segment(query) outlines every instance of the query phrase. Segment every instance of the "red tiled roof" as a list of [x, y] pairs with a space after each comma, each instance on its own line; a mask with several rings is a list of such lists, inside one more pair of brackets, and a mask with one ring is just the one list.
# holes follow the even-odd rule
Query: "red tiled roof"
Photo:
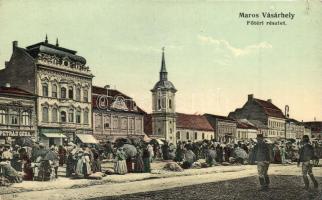
[[[138, 106], [136, 104], [134, 100], [130, 97], [117, 90], [113, 89], [108, 89], [108, 96], [107, 107], [109, 110], [113, 110], [113, 108], [111, 106], [114, 101], [116, 97], [122, 97], [125, 99], [125, 103], [128, 109], [126, 112], [131, 112], [143, 114], [146, 112]], [[101, 96], [106, 95], [107, 95], [107, 89], [101, 87], [93, 86], [92, 87], [92, 105], [94, 109], [99, 109], [98, 104], [98, 100]], [[137, 110], [134, 109], [136, 106]]]
[[177, 118], [176, 123], [177, 128], [183, 128], [196, 130], [213, 131], [215, 131], [214, 130], [210, 124], [205, 116], [201, 115], [196, 115], [180, 113], [175, 113], [177, 114]]
[[[202, 115], [197, 115], [180, 113], [176, 113], [176, 128], [190, 129], [194, 130], [209, 131], [215, 131], [209, 123], [206, 117]], [[152, 115], [150, 114], [146, 114], [144, 117], [144, 132], [148, 135], [152, 134]]]
[[7, 87], [1, 86], [0, 89], [0, 94], [12, 94], [17, 95], [30, 96], [34, 96], [33, 94], [21, 89], [14, 87]]
[[273, 104], [271, 102], [258, 99], [254, 99], [256, 103], [257, 102], [264, 110], [264, 111], [268, 116], [280, 118], [285, 118], [285, 117], [282, 111], [277, 107]]
[[243, 122], [239, 121], [237, 121], [237, 128], [242, 129], [256, 129], [256, 130], [258, 129], [254, 126], [248, 123]]

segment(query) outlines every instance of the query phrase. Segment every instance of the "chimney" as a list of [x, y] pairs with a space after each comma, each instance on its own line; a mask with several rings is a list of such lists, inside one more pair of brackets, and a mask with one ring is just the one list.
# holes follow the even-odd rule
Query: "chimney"
[[248, 101], [252, 101], [254, 96], [252, 95], [254, 94], [249, 94], [248, 97]]
[[18, 41], [13, 41], [12, 44], [13, 51], [17, 46], [18, 48]]
[[272, 99], [268, 99], [267, 102], [272, 103]]
[[5, 87], [8, 88], [12, 87], [11, 86], [10, 83], [5, 83]]
[[110, 88], [110, 85], [105, 85], [104, 87], [106, 90], [106, 95], [109, 96], [108, 92]]

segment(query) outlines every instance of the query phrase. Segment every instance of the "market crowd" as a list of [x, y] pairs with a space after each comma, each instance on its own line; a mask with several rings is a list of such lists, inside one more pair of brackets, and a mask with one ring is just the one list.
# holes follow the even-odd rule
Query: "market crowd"
[[[253, 164], [258, 163], [258, 153], [256, 149], [259, 143], [254, 139], [232, 143], [220, 142], [213, 140], [205, 140], [197, 142], [188, 141], [186, 142], [179, 142], [175, 145], [164, 141], [153, 139], [147, 142], [139, 138], [121, 138], [112, 143], [109, 141], [101, 145], [87, 144], [79, 144], [67, 143], [59, 146], [53, 145], [49, 148], [45, 148], [44, 144], [35, 142], [28, 145], [16, 145], [12, 146], [7, 144], [0, 145], [0, 185], [8, 185], [26, 180], [33, 181], [48, 181], [58, 178], [58, 167], [66, 167], [66, 177], [75, 178], [95, 178], [96, 173], [102, 173], [102, 169], [101, 165], [102, 161], [114, 162], [114, 170], [106, 170], [103, 174], [147, 173], [151, 172], [151, 163], [156, 160], [173, 161], [179, 165], [182, 169], [211, 167], [218, 165]], [[268, 163], [279, 163], [284, 165], [299, 161], [303, 142], [290, 141], [290, 140], [273, 142], [264, 141], [268, 148], [267, 152], [269, 159]], [[319, 166], [319, 158], [322, 158], [322, 142], [316, 141], [312, 143], [314, 156], [311, 159], [315, 166]], [[201, 158], [205, 162], [198, 162]]]

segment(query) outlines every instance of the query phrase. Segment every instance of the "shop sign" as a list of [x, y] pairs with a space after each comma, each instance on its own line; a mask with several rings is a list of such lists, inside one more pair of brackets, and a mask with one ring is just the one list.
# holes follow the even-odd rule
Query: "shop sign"
[[11, 137], [16, 137], [33, 136], [33, 132], [26, 131], [10, 130], [4, 130], [6, 131], [0, 130], [0, 136]]

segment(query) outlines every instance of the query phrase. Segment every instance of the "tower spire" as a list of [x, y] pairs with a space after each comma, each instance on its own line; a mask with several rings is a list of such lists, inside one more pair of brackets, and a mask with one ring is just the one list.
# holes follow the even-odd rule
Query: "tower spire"
[[48, 37], [46, 33], [45, 39], [45, 43], [48, 43]]
[[166, 69], [165, 58], [164, 53], [165, 47], [162, 47], [162, 58], [161, 65], [160, 76], [160, 80], [163, 81], [167, 81], [167, 73]]
[[57, 39], [56, 37], [56, 46], [59, 47], [58, 37]]

